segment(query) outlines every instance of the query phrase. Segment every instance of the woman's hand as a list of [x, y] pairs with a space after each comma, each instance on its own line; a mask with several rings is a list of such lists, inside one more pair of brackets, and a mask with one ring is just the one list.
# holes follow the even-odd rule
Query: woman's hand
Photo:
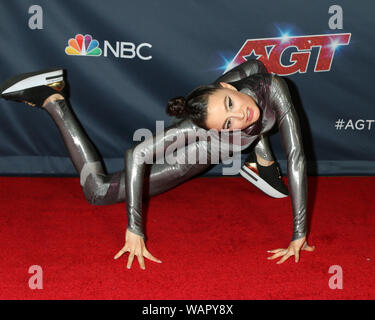
[[306, 237], [301, 238], [290, 242], [290, 244], [287, 249], [282, 249], [268, 250], [267, 252], [271, 253], [275, 253], [271, 256], [266, 259], [272, 260], [277, 258], [282, 257], [276, 264], [280, 264], [284, 262], [290, 257], [294, 255], [296, 264], [299, 260], [299, 253], [301, 249], [307, 251], [311, 252], [315, 250], [315, 246], [309, 246], [306, 240]]
[[144, 270], [145, 266], [144, 257], [156, 262], [160, 263], [163, 262], [153, 256], [146, 248], [144, 241], [142, 237], [126, 229], [125, 243], [124, 247], [115, 255], [114, 259], [117, 259], [122, 256], [125, 252], [130, 251], [127, 264], [127, 268], [130, 269], [135, 255], [137, 256], [140, 267]]

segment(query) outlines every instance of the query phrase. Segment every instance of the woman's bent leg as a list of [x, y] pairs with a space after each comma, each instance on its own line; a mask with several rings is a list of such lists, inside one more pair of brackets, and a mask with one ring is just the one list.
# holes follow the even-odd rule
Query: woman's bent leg
[[[73, 163], [80, 176], [80, 181], [85, 197], [91, 204], [100, 205], [110, 204], [125, 201], [126, 196], [125, 187], [125, 172], [121, 171], [110, 174], [106, 174], [100, 156], [79, 122], [65, 98], [44, 104], [44, 108], [50, 115], [58, 127]], [[146, 196], [153, 196], [164, 192], [171, 189], [202, 172], [208, 168], [211, 164], [180, 164], [170, 165], [166, 163], [164, 164], [154, 164], [149, 167], [150, 172], [146, 176], [145, 182], [148, 190], [143, 194]]]
[[124, 175], [121, 171], [109, 175], [105, 172], [101, 158], [68, 103], [65, 99], [62, 99], [49, 102], [43, 106], [55, 122], [61, 134], [75, 168], [80, 176], [80, 181], [85, 197], [91, 204], [100, 205], [116, 203], [124, 200], [125, 196], [124, 179]]
[[[80, 182], [85, 196], [90, 203], [99, 205], [110, 204], [124, 201], [126, 196], [125, 187], [125, 172], [121, 171], [110, 174], [106, 173], [100, 156], [79, 122], [65, 97], [65, 79], [63, 70], [56, 68], [17, 75], [7, 80], [0, 85], [0, 96], [5, 99], [20, 102], [25, 102], [33, 106], [39, 107], [47, 111], [54, 121], [60, 132], [74, 166], [80, 177]], [[143, 194], [147, 196], [152, 196], [166, 191], [178, 185], [205, 170], [209, 165], [174, 164], [155, 164], [148, 166], [150, 170], [146, 176], [145, 181], [148, 191]]]

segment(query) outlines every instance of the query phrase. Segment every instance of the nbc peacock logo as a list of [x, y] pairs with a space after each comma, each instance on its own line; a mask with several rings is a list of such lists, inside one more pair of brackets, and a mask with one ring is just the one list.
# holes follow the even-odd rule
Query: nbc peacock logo
[[78, 34], [73, 38], [69, 39], [68, 44], [68, 45], [70, 45], [65, 48], [65, 52], [67, 55], [86, 56], [100, 56], [102, 55], [102, 51], [99, 47], [99, 42], [96, 40], [91, 37], [93, 36], [86, 34], [84, 37], [82, 34]]

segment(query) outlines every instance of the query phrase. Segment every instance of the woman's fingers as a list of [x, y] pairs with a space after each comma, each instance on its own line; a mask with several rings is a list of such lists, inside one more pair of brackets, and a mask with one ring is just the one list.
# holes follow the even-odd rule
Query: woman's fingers
[[138, 261], [141, 268], [142, 269], [144, 270], [145, 268], [145, 264], [144, 259], [142, 254], [137, 254]]
[[148, 259], [158, 263], [162, 263], [162, 261], [153, 256], [147, 249], [144, 249], [144, 257], [146, 257]]
[[128, 258], [127, 267], [129, 270], [131, 267], [132, 263], [134, 259], [134, 254], [135, 256], [134, 252], [130, 252], [130, 254]]
[[127, 263], [127, 268], [130, 269], [132, 265], [134, 258], [134, 256], [137, 256], [138, 261], [141, 268], [145, 270], [145, 262], [144, 257], [158, 263], [162, 263], [162, 261], [153, 256], [145, 247], [137, 252], [134, 250], [129, 249], [126, 245], [114, 256], [114, 259], [117, 259], [122, 256], [125, 252], [129, 251], [130, 252]]
[[114, 256], [114, 259], [118, 259], [124, 252], [122, 249]]
[[114, 256], [114, 259], [118, 259], [120, 257], [127, 251], [129, 250], [124, 247]]
[[269, 257], [266, 259], [272, 260], [284, 255], [286, 252], [286, 251], [287, 250], [283, 249], [279, 251], [270, 257]]
[[294, 255], [295, 255], [295, 262], [298, 263], [299, 261], [299, 250], [297, 250]]
[[277, 263], [277, 264], [281, 264], [294, 255], [295, 257], [295, 262], [298, 263], [300, 258], [300, 246], [302, 245], [302, 251], [303, 250], [311, 252], [315, 250], [315, 246], [309, 246], [307, 242], [306, 241], [303, 245], [302, 244], [302, 243], [298, 245], [294, 244], [289, 246], [288, 249], [282, 249], [268, 250], [267, 252], [271, 253], [275, 253], [271, 256], [266, 259], [272, 260], [278, 258], [282, 256], [282, 257]]
[[303, 250], [311, 252], [315, 250], [315, 246], [310, 246], [308, 245], [304, 247]]
[[283, 257], [275, 264], [281, 264], [286, 261], [289, 257], [293, 255], [293, 253], [288, 252], [284, 254]]
[[282, 250], [286, 250], [281, 248], [280, 249], [270, 250], [266, 251], [269, 253], [276, 253]]

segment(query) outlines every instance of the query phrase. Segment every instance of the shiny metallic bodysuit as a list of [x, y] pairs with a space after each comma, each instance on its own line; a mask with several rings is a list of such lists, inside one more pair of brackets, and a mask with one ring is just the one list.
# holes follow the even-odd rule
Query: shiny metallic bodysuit
[[[198, 127], [188, 119], [181, 120], [165, 129], [163, 133], [146, 140], [125, 151], [125, 165], [124, 170], [110, 174], [105, 173], [100, 157], [65, 100], [59, 100], [48, 104], [44, 107], [58, 126], [73, 163], [80, 176], [80, 181], [85, 196], [91, 204], [103, 205], [126, 201], [127, 216], [128, 220], [127, 229], [134, 233], [144, 237], [143, 225], [142, 201], [144, 196], [153, 196], [164, 192], [201, 173], [211, 167], [212, 163], [203, 164], [175, 163], [177, 164], [159, 163], [146, 164], [135, 160], [148, 153], [155, 158], [160, 158], [175, 139], [177, 135], [187, 135], [203, 129]], [[263, 64], [256, 60], [244, 62], [219, 78], [215, 82], [225, 81], [232, 84], [239, 90], [253, 97], [261, 111], [261, 120], [258, 124], [252, 125], [241, 132], [241, 146], [242, 150], [255, 143], [255, 152], [263, 158], [269, 160], [273, 160], [272, 154], [266, 134], [277, 122], [279, 129], [283, 148], [287, 157], [289, 190], [291, 199], [293, 215], [293, 231], [292, 240], [298, 239], [306, 235], [306, 220], [307, 186], [306, 165], [298, 119], [291, 100], [288, 88], [284, 80], [278, 76], [267, 74]], [[196, 141], [187, 145], [187, 140], [176, 139], [182, 144], [176, 148], [189, 148], [189, 152], [210, 152], [210, 143], [200, 141]], [[222, 161], [228, 160], [222, 157]]]

